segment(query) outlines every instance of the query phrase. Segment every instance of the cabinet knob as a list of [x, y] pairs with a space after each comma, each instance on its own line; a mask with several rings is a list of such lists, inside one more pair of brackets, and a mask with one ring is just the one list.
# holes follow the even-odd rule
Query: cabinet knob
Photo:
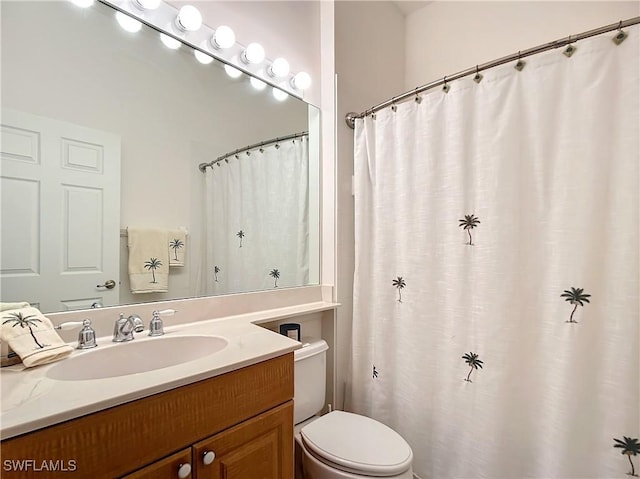
[[184, 463], [179, 465], [178, 472], [178, 476], [180, 479], [184, 479], [190, 476], [191, 470], [191, 465], [188, 463]]
[[212, 464], [216, 457], [214, 452], [212, 451], [207, 451], [203, 453], [202, 459], [204, 464], [208, 465]]

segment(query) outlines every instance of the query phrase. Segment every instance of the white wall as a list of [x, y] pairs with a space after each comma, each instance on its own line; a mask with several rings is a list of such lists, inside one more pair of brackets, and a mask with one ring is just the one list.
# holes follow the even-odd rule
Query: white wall
[[[353, 168], [353, 132], [344, 122], [345, 114], [351, 111], [360, 112], [384, 99], [402, 92], [404, 83], [404, 17], [395, 5], [386, 1], [337, 1], [335, 5], [335, 54], [337, 81], [337, 233], [336, 253], [337, 257], [337, 300], [342, 306], [338, 309], [337, 332], [337, 407], [343, 407], [345, 388], [350, 360], [354, 258], [354, 201], [351, 191]], [[380, 34], [384, 29], [386, 36]]]
[[532, 2], [528, 1], [435, 1], [408, 15], [406, 25], [406, 56], [405, 89], [409, 90], [474, 66], [545, 43], [640, 15], [640, 2], [593, 1], [571, 1], [567, 2], [545, 1]]

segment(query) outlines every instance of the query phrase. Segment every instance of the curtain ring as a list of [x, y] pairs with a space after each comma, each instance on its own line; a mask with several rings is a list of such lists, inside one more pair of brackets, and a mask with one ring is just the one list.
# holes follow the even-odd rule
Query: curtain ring
[[514, 68], [519, 71], [522, 71], [524, 67], [526, 62], [524, 62], [521, 58], [521, 51], [518, 51], [518, 60]]
[[564, 55], [569, 58], [570, 57], [574, 54], [577, 48], [571, 44], [571, 39], [572, 35], [570, 34], [568, 38], [568, 45], [566, 48], [563, 52]]
[[444, 80], [444, 84], [442, 89], [444, 93], [448, 93], [450, 88], [448, 84], [447, 83], [447, 77], [445, 76], [443, 80]]
[[479, 84], [483, 78], [483, 74], [482, 76], [479, 72], [479, 67], [480, 66], [476, 65], [476, 74], [473, 79], [475, 82]]
[[416, 87], [415, 90], [415, 97], [414, 99], [416, 103], [420, 104], [422, 100], [422, 99], [419, 95], [418, 90], [419, 92], [419, 87]]
[[621, 25], [622, 27], [622, 20], [620, 20], [618, 26], [618, 30], [617, 34], [612, 38], [613, 42], [617, 45], [619, 45], [627, 38], [628, 34], [622, 30]]

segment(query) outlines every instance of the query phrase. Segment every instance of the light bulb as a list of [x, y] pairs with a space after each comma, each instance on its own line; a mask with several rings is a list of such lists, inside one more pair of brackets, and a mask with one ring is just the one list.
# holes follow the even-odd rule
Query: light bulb
[[197, 60], [202, 64], [206, 65], [211, 63], [214, 60], [212, 56], [205, 54], [198, 50], [194, 50], [194, 55]]
[[214, 34], [211, 38], [211, 43], [214, 48], [219, 49], [226, 49], [232, 47], [235, 43], [236, 40], [234, 31], [229, 27], [225, 25], [221, 25], [216, 29]]
[[272, 93], [273, 97], [277, 100], [282, 102], [283, 101], [287, 100], [289, 96], [286, 92], [277, 88], [273, 88]]
[[265, 56], [265, 51], [263, 47], [258, 43], [253, 42], [249, 44], [241, 56], [243, 61], [248, 64], [259, 64], [264, 60]]
[[118, 11], [115, 15], [118, 23], [125, 31], [133, 33], [140, 31], [142, 27], [142, 23], [139, 21], [123, 13]]
[[133, 3], [137, 6], [141, 7], [142, 9], [149, 10], [154, 10], [158, 8], [161, 0], [133, 0]]
[[289, 64], [287, 60], [283, 58], [276, 58], [270, 66], [268, 67], [267, 72], [270, 76], [275, 77], [285, 77], [289, 74], [290, 68]]
[[170, 49], [175, 50], [180, 48], [182, 44], [180, 41], [173, 38], [166, 34], [162, 33], [161, 32], [160, 37], [160, 38], [162, 42], [166, 47]]
[[73, 4], [79, 7], [83, 8], [87, 8], [93, 5], [94, 4], [94, 0], [70, 0]]
[[242, 71], [230, 65], [226, 64], [225, 65], [224, 67], [226, 74], [232, 78], [236, 78], [240, 77], [243, 73]]
[[197, 31], [201, 27], [202, 23], [202, 17], [198, 9], [190, 5], [185, 5], [180, 9], [175, 21], [176, 26], [181, 30], [186, 31]]
[[300, 72], [296, 74], [292, 80], [293, 87], [299, 90], [305, 90], [309, 88], [311, 84], [311, 79], [310, 75], [305, 72]]
[[267, 84], [261, 80], [258, 79], [254, 77], [250, 77], [250, 83], [256, 90], [260, 91], [266, 88]]

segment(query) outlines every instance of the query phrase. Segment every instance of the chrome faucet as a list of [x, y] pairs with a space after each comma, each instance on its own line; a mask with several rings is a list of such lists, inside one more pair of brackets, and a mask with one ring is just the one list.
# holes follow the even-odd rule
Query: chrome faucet
[[54, 327], [55, 329], [62, 330], [66, 330], [75, 328], [79, 326], [83, 326], [78, 335], [78, 340], [77, 349], [90, 349], [97, 346], [95, 330], [92, 327], [91, 319], [85, 319], [81, 322], [66, 322]]
[[149, 336], [162, 336], [164, 333], [163, 319], [162, 321], [161, 315], [173, 315], [178, 310], [169, 309], [161, 311], [154, 310], [152, 314], [152, 319], [149, 326]]
[[127, 317], [122, 313], [120, 313], [119, 319], [117, 319], [114, 325], [113, 342], [122, 342], [129, 341], [134, 339], [133, 332], [142, 332], [144, 329], [144, 324], [141, 318], [137, 315], [133, 314]]

